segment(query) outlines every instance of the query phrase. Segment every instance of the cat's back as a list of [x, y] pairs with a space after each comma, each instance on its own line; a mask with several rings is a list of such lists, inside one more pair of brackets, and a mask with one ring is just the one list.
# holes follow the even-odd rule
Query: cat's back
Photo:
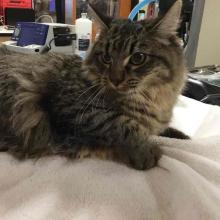
[[16, 53], [9, 51], [4, 47], [0, 47], [0, 75], [8, 75], [12, 76], [14, 74], [23, 74], [21, 75], [30, 74], [42, 74], [42, 72], [45, 76], [47, 73], [54, 74], [58, 74], [62, 71], [73, 69], [73, 70], [81, 67], [81, 58], [75, 55], [65, 55], [52, 53], [44, 54], [26, 54]]
[[75, 55], [66, 55], [50, 53], [46, 54], [32, 54], [34, 55], [16, 53], [9, 51], [3, 46], [0, 49], [0, 103], [1, 109], [8, 106], [5, 105], [14, 100], [16, 95], [18, 95], [23, 92], [41, 93], [45, 90], [49, 83], [54, 82], [58, 82], [62, 83], [61, 81], [66, 79], [70, 80], [75, 78], [81, 71], [82, 62], [81, 58]]
[[68, 74], [73, 76], [78, 74], [81, 70], [82, 62], [81, 58], [75, 55], [67, 55], [51, 53], [45, 54], [26, 54], [16, 53], [9, 51], [3, 46], [0, 49], [0, 90], [16, 86], [27, 86], [27, 80], [33, 84], [28, 86], [31, 86], [35, 87], [37, 86], [41, 87], [42, 85], [51, 81], [59, 80], [63, 76], [68, 75]]
[[[1, 108], [0, 117], [0, 129], [7, 129], [12, 127], [23, 132], [27, 131], [34, 127], [38, 126], [43, 121], [46, 123], [46, 112], [42, 108], [41, 103], [42, 99], [45, 99], [50, 91], [48, 91], [48, 84], [53, 83], [59, 83], [69, 75], [73, 76], [80, 72], [82, 63], [80, 58], [76, 56], [55, 54], [51, 53], [50, 54], [34, 55], [21, 54], [10, 52], [4, 47], [0, 47], [0, 110]], [[56, 91], [56, 87], [52, 87], [55, 88], [52, 92]]]

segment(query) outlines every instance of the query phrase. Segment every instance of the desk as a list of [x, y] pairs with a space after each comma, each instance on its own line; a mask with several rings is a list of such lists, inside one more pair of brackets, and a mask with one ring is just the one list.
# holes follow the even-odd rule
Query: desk
[[10, 40], [11, 36], [14, 31], [13, 30], [9, 30], [5, 29], [5, 27], [4, 26], [0, 26], [0, 43], [5, 41]]

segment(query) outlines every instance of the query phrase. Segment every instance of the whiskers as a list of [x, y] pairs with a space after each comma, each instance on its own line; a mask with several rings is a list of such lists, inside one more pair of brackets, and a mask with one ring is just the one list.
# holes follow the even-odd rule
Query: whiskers
[[80, 117], [79, 118], [79, 123], [80, 125], [83, 119], [83, 117], [87, 109], [91, 106], [92, 114], [94, 111], [94, 107], [93, 105], [95, 100], [96, 100], [103, 90], [103, 88], [98, 88], [89, 98], [85, 103], [83, 103], [82, 111], [79, 112], [82, 112]]
[[91, 90], [96, 88], [96, 87], [100, 86], [100, 81], [98, 80], [94, 82], [92, 82], [94, 83], [90, 86], [86, 88], [76, 92], [79, 93], [80, 93], [78, 97], [77, 97], [75, 101], [81, 100], [80, 99], [80, 98], [87, 94], [91, 92]]
[[[77, 125], [79, 125], [83, 123], [83, 120], [86, 114], [88, 116], [87, 112], [88, 113], [89, 111], [89, 115], [93, 114], [97, 108], [99, 108], [101, 102], [101, 98], [103, 98], [104, 101], [104, 97], [105, 87], [100, 83], [99, 83], [94, 86], [87, 89], [87, 91], [83, 91], [84, 95], [89, 92], [89, 97], [87, 98], [84, 97], [86, 96], [80, 95], [81, 96], [77, 99], [79, 100], [78, 106], [81, 107], [79, 111], [77, 112], [75, 121]], [[91, 90], [93, 89], [94, 91]]]

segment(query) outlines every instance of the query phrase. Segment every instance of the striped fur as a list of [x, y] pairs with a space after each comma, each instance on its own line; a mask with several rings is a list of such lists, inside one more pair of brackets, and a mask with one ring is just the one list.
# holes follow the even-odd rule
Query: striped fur
[[[19, 158], [38, 157], [43, 155], [58, 154], [74, 158], [81, 158], [91, 156], [105, 157], [119, 160], [130, 164], [137, 169], [144, 169], [153, 167], [160, 156], [160, 150], [149, 142], [149, 136], [158, 135], [166, 130], [169, 124], [173, 107], [184, 84], [185, 76], [185, 68], [181, 49], [177, 38], [173, 32], [161, 32], [169, 16], [165, 16], [163, 20], [158, 20], [135, 22], [131, 22], [127, 20], [115, 20], [110, 24], [106, 24], [84, 63], [78, 56], [64, 56], [53, 54], [28, 56], [30, 55], [10, 54], [1, 47], [0, 56], [0, 149], [9, 151]], [[131, 61], [133, 54], [139, 52], [147, 54], [146, 60], [139, 65], [133, 65]], [[103, 63], [103, 53], [111, 56], [111, 64]], [[179, 1], [169, 13], [174, 15], [180, 5]]]

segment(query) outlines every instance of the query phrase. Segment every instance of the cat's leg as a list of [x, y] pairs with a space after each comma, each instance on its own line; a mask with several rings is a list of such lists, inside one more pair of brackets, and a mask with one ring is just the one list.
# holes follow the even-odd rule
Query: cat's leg
[[178, 139], [190, 139], [190, 137], [182, 132], [176, 129], [170, 127], [168, 128], [163, 132], [160, 134], [160, 136], [165, 137], [173, 138]]
[[131, 120], [127, 125], [123, 124], [124, 128], [120, 127], [118, 129], [118, 133], [122, 135], [119, 138], [119, 142], [120, 140], [121, 144], [119, 148], [119, 157], [120, 155], [124, 156], [127, 156], [130, 164], [135, 168], [139, 170], [142, 170], [149, 169], [157, 165], [157, 163], [161, 156], [161, 151], [158, 146], [149, 141], [149, 135], [147, 129], [135, 121]]
[[152, 168], [152, 167], [156, 166], [158, 161], [161, 156], [161, 152], [159, 148], [150, 144], [149, 142], [144, 146], [138, 145], [132, 148], [127, 145], [120, 146], [115, 143], [115, 144], [111, 146], [107, 146], [106, 144], [101, 144], [101, 142], [97, 142], [97, 143], [92, 145], [86, 144], [87, 145], [81, 144], [82, 145], [69, 144], [68, 146], [60, 145], [59, 149], [55, 148], [54, 153], [55, 154], [66, 157], [72, 160], [79, 160], [87, 158], [94, 158], [104, 160], [108, 160], [117, 162], [125, 164], [139, 170], [143, 170]]
[[[86, 130], [91, 134], [89, 135], [94, 135], [97, 139], [97, 145], [102, 145], [110, 147], [114, 152], [117, 157], [127, 161], [135, 168], [141, 170], [148, 169], [154, 167], [157, 163], [161, 155], [160, 149], [156, 146], [149, 142], [149, 132], [147, 128], [141, 125], [136, 121], [126, 116], [122, 115], [114, 117], [112, 115], [111, 118], [115, 118], [111, 122], [107, 123], [103, 122], [103, 121], [96, 125], [96, 128]], [[110, 119], [106, 119], [107, 121], [111, 119], [109, 118]], [[99, 143], [99, 139], [101, 140]]]

